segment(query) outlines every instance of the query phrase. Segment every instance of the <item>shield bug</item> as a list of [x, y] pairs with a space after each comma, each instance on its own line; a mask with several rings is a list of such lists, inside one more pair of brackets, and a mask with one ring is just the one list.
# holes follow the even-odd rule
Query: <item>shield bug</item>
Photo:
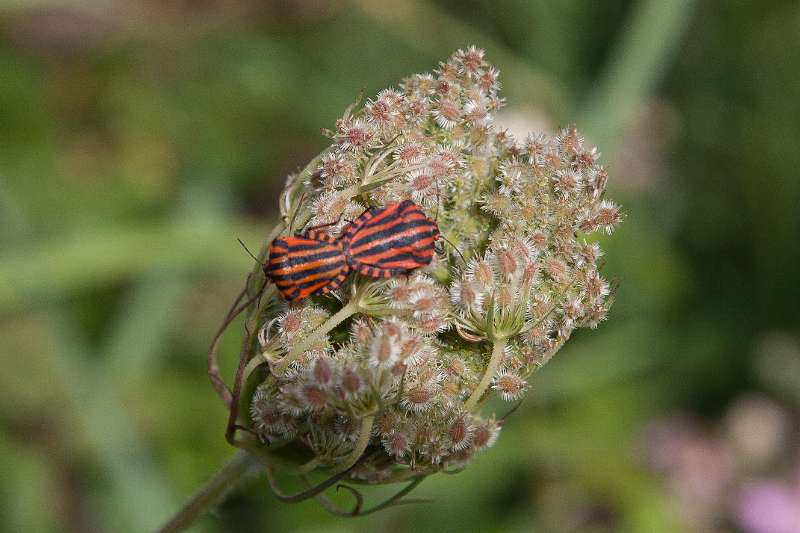
[[282, 295], [288, 302], [296, 302], [306, 297], [318, 294], [326, 294], [337, 288], [345, 281], [350, 270], [346, 260], [342, 242], [319, 229], [313, 228], [301, 234], [277, 238], [271, 242], [268, 261], [264, 266], [264, 272], [275, 284]]
[[344, 246], [345, 256], [349, 267], [363, 275], [375, 278], [388, 278], [430, 264], [434, 253], [434, 244], [439, 235], [438, 225], [427, 216], [418, 205], [408, 199], [401, 202], [368, 209], [354, 221], [346, 227], [340, 239]]

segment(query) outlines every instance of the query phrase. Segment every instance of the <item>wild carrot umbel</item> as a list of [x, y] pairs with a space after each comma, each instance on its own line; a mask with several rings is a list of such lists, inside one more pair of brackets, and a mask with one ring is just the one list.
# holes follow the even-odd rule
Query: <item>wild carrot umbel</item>
[[[406, 274], [379, 279], [354, 273], [333, 292], [287, 303], [264, 277], [261, 264], [255, 265], [244, 290], [225, 322], [245, 312], [245, 331], [234, 385], [229, 389], [219, 374], [215, 343], [209, 355], [209, 371], [216, 389], [230, 409], [228, 440], [261, 460], [279, 499], [295, 502], [318, 495], [328, 510], [348, 515], [362, 514], [400, 502], [403, 495], [430, 473], [462, 469], [478, 451], [493, 445], [504, 421], [480, 408], [491, 395], [513, 403], [526, 395], [529, 375], [548, 361], [578, 327], [595, 327], [606, 317], [614, 292], [598, 270], [602, 250], [589, 234], [612, 231], [621, 218], [619, 207], [604, 197], [607, 176], [595, 148], [587, 146], [575, 127], [566, 127], [551, 137], [537, 132], [519, 141], [493, 123], [495, 111], [502, 106], [497, 70], [485, 61], [483, 51], [472, 47], [457, 52], [430, 74], [415, 75], [367, 100], [363, 106], [351, 106], [328, 133], [333, 143], [302, 171], [289, 177], [280, 200], [281, 222], [266, 239], [258, 258], [263, 264], [271, 240], [325, 223], [325, 233], [335, 239], [366, 209], [411, 199], [438, 227], [442, 237], [430, 264]], [[408, 483], [398, 497], [371, 509], [361, 509], [361, 494], [354, 510], [338, 510], [321, 492], [339, 482], [365, 483]], [[292, 475], [305, 489], [289, 495], [279, 486]]]

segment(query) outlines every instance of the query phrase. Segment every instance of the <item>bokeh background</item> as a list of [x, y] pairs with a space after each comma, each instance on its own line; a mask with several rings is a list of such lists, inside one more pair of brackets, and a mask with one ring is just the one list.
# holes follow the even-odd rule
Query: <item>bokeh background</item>
[[[253, 478], [196, 527], [198, 531], [754, 531], [760, 533], [800, 531], [800, 459], [798, 443], [800, 396], [800, 179], [800, 5], [795, 1], [738, 2], [674, 0], [608, 1], [484, 0], [411, 1], [325, 0], [95, 0], [83, 2], [0, 1], [0, 528], [9, 531], [149, 531], [158, 525], [233, 453], [224, 440], [225, 412], [206, 379], [204, 352], [251, 264], [235, 238], [258, 248], [277, 216], [276, 199], [285, 177], [327, 145], [322, 134], [362, 88], [370, 95], [408, 74], [430, 70], [457, 48], [476, 43], [499, 68], [508, 103], [500, 120], [513, 131], [548, 130], [575, 123], [600, 150], [611, 171], [610, 196], [624, 205], [628, 218], [605, 242], [608, 277], [620, 278], [621, 288], [609, 321], [596, 331], [581, 331], [533, 381], [532, 390], [495, 445], [459, 475], [430, 477], [415, 492], [436, 502], [397, 508], [353, 522], [328, 516], [314, 501], [292, 506], [276, 502], [263, 479]], [[231, 375], [238, 334], [223, 342], [224, 371]]]

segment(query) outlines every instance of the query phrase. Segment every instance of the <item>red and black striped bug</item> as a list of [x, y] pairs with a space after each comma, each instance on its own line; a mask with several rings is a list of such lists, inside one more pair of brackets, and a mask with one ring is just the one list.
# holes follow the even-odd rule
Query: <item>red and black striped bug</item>
[[413, 201], [407, 200], [380, 207], [369, 208], [354, 221], [347, 225], [338, 239], [315, 227], [301, 234], [277, 238], [271, 243], [268, 262], [264, 266], [264, 272], [273, 281], [284, 298], [291, 303], [312, 295], [327, 294], [339, 287], [346, 279], [351, 269], [371, 278], [388, 278], [430, 264], [434, 253], [434, 244], [439, 235], [438, 226]]
[[290, 302], [296, 302], [306, 297], [318, 294], [326, 294], [339, 287], [346, 279], [350, 269], [345, 257], [344, 247], [341, 241], [316, 228], [312, 228], [301, 234], [277, 238], [271, 242], [268, 261], [264, 266], [264, 272], [271, 279], [285, 299]]
[[408, 199], [398, 203], [390, 203], [385, 206], [368, 209], [354, 221], [346, 227], [340, 239], [344, 244], [345, 257], [349, 267], [363, 275], [375, 278], [388, 278], [430, 264], [434, 254], [434, 244], [439, 235], [438, 225], [427, 216], [418, 205]]

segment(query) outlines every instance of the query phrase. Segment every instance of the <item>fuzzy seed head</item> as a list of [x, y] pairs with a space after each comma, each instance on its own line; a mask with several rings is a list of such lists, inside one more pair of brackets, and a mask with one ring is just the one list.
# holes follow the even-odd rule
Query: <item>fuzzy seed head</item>
[[475, 428], [470, 418], [464, 415], [460, 415], [453, 419], [448, 429], [448, 436], [450, 440], [452, 449], [456, 451], [460, 451], [468, 448], [472, 443]]
[[473, 446], [477, 449], [487, 448], [493, 446], [499, 436], [500, 428], [496, 421], [493, 419], [488, 419], [477, 425], [474, 430], [473, 437]]
[[382, 443], [387, 452], [391, 455], [401, 458], [408, 452], [410, 445], [410, 441], [407, 435], [399, 431], [391, 431], [382, 438]]
[[407, 407], [416, 412], [422, 412], [428, 409], [430, 406], [434, 397], [434, 393], [423, 385], [419, 384], [411, 388], [405, 395]]
[[[325, 233], [338, 239], [366, 209], [404, 200], [414, 201], [437, 225], [440, 233], [430, 265], [378, 279], [351, 272], [339, 290], [287, 304], [268, 289], [259, 304], [258, 339], [273, 371], [285, 366], [284, 372], [253, 372], [242, 390], [255, 390], [250, 400], [250, 426], [262, 439], [298, 447], [303, 454], [315, 453], [323, 465], [340, 465], [360, 442], [370, 454], [347, 475], [369, 482], [378, 482], [409, 466], [422, 472], [465, 465], [477, 452], [492, 445], [499, 435], [500, 422], [481, 415], [482, 402], [469, 402], [481, 383], [481, 394], [512, 401], [522, 399], [528, 388], [526, 378], [553, 357], [577, 327], [597, 327], [608, 315], [614, 292], [600, 271], [602, 250], [588, 234], [595, 232], [612, 234], [623, 218], [620, 207], [605, 197], [609, 173], [600, 163], [600, 150], [588, 146], [573, 125], [550, 135], [535, 131], [519, 141], [508, 131], [495, 126], [495, 113], [503, 105], [498, 70], [488, 63], [482, 50], [471, 46], [452, 55], [433, 72], [414, 75], [344, 112], [329, 134], [332, 143], [312, 166], [287, 180], [280, 211], [291, 231], [326, 224]], [[375, 419], [362, 439], [362, 423]], [[404, 251], [395, 258], [400, 262], [410, 259]]]
[[508, 401], [515, 401], [520, 399], [526, 391], [528, 386], [527, 381], [515, 373], [510, 371], [506, 371], [498, 374], [494, 380], [492, 388], [497, 391], [502, 399]]

